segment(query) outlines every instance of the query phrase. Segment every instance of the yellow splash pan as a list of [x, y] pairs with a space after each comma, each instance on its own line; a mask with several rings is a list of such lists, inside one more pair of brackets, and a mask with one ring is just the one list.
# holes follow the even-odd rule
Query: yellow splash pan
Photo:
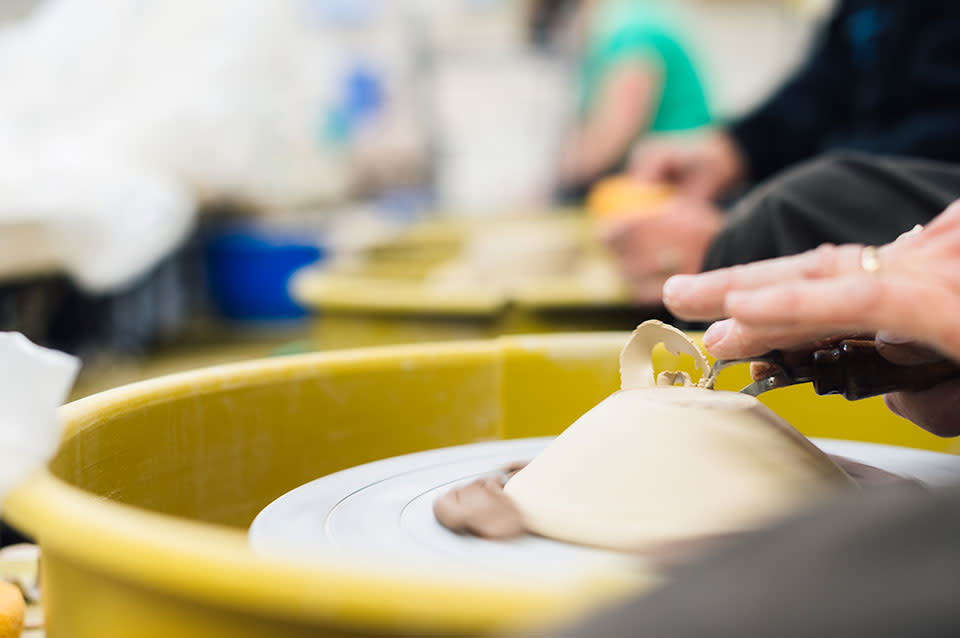
[[[42, 574], [49, 636], [232, 636], [491, 635], [568, 618], [639, 585], [619, 577], [589, 579], [575, 585], [491, 583], [455, 576], [385, 569], [333, 559], [308, 565], [257, 556], [247, 547], [246, 529], [259, 510], [279, 495], [318, 476], [388, 456], [477, 441], [556, 434], [618, 386], [617, 356], [627, 333], [523, 337], [335, 352], [270, 359], [198, 370], [122, 387], [71, 403], [62, 409], [67, 431], [55, 459], [7, 498], [4, 515], [37, 539], [43, 551]], [[874, 400], [853, 404], [814, 397], [808, 387], [794, 387], [768, 395], [773, 408], [808, 434], [938, 448]], [[733, 369], [719, 379], [724, 388], [743, 385], [746, 371]], [[658, 354], [659, 367], [677, 367], [674, 357]]]
[[448, 220], [422, 224], [370, 251], [363, 260], [344, 265], [335, 263], [304, 268], [291, 279], [289, 287], [292, 298], [319, 315], [312, 329], [312, 340], [322, 349], [493, 337], [505, 334], [520, 334], [617, 330], [663, 312], [654, 308], [638, 308], [632, 303], [624, 284], [605, 281], [602, 287], [573, 275], [558, 276], [506, 292], [495, 286], [436, 287], [428, 284], [429, 273], [460, 253], [471, 237], [491, 228], [541, 228], [544, 233], [559, 232], [574, 238], [582, 254], [601, 261], [610, 259], [596, 240], [592, 221], [583, 214], [565, 210], [548, 215], [487, 220]]

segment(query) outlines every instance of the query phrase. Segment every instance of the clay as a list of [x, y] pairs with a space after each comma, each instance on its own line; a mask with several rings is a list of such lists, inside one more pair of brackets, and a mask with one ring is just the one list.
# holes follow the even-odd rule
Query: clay
[[630, 551], [667, 542], [734, 533], [760, 526], [803, 506], [833, 490], [851, 486], [851, 481], [829, 458], [752, 396], [692, 387], [659, 386], [617, 392], [583, 415], [506, 484], [505, 491], [522, 513], [528, 528], [540, 535], [576, 543]]
[[[452, 531], [459, 533], [468, 533], [490, 540], [506, 540], [530, 533], [523, 521], [521, 512], [503, 492], [504, 484], [515, 474], [526, 466], [528, 462], [516, 462], [502, 468], [491, 475], [445, 493], [434, 504], [434, 512], [439, 522]], [[664, 542], [628, 551], [639, 554], [661, 571], [668, 571], [684, 564], [704, 553], [718, 548], [737, 539], [740, 534], [720, 534]], [[894, 484], [915, 484], [910, 480], [895, 474], [839, 456], [829, 455], [830, 459], [862, 487], [874, 487]]]
[[527, 532], [522, 515], [510, 499], [504, 494], [503, 487], [507, 480], [527, 463], [507, 465], [494, 475], [481, 478], [465, 486], [454, 489], [446, 493], [434, 502], [433, 511], [438, 521], [450, 530], [460, 533], [471, 533], [483, 538], [494, 539], [508, 539], [522, 535]]
[[672, 354], [686, 354], [692, 357], [701, 374], [700, 380], [706, 381], [710, 376], [711, 367], [704, 353], [694, 341], [679, 329], [657, 320], [650, 320], [641, 324], [635, 329], [620, 355], [621, 389], [626, 390], [649, 387], [655, 385], [673, 385], [677, 375], [684, 377], [682, 385], [694, 385], [688, 373], [671, 371], [662, 371], [658, 377], [654, 376], [653, 350], [660, 342]]
[[[458, 495], [457, 507], [439, 506], [451, 528], [477, 531], [486, 525], [466, 507], [478, 503], [472, 511], [485, 510], [499, 536], [522, 529], [558, 540], [626, 551], [647, 551], [664, 546], [738, 534], [786, 515], [835, 490], [857, 487], [853, 481], [826, 455], [752, 396], [694, 387], [688, 375], [667, 371], [654, 378], [652, 349], [661, 342], [672, 352], [692, 355], [705, 385], [709, 385], [711, 367], [697, 345], [678, 329], [655, 321], [637, 327], [621, 354], [622, 389], [588, 411], [506, 484], [502, 493], [509, 499], [504, 503], [493, 482], [484, 482]], [[495, 514], [501, 505], [510, 515]]]

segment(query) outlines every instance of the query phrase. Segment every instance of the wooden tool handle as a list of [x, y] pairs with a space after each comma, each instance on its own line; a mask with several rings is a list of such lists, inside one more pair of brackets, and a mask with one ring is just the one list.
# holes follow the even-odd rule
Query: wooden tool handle
[[818, 395], [841, 394], [850, 401], [897, 391], [918, 391], [928, 389], [945, 381], [960, 378], [960, 366], [950, 361], [941, 361], [928, 364], [912, 365], [899, 365], [892, 363], [879, 354], [872, 340], [843, 340], [835, 347], [814, 352], [812, 357], [813, 385]]

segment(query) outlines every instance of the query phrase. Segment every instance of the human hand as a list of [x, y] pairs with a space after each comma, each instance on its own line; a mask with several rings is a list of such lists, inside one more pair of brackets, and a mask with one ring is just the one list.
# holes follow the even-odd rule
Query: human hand
[[[888, 408], [896, 414], [939, 436], [950, 437], [960, 435], [960, 380], [952, 380], [919, 392], [901, 392], [886, 394], [883, 398]], [[902, 365], [913, 365], [930, 364], [945, 360], [939, 352], [898, 336], [881, 333], [876, 336], [876, 344], [878, 352], [891, 362]]]
[[[888, 393], [883, 397], [888, 408], [896, 414], [913, 422], [936, 435], [950, 437], [960, 435], [960, 379], [943, 382], [925, 391]], [[913, 341], [886, 333], [879, 333], [874, 337], [867, 335], [839, 336], [807, 344], [797, 349], [782, 351], [782, 356], [787, 365], [802, 365], [809, 361], [812, 351], [833, 347], [842, 340], [851, 338], [860, 339], [872, 339], [879, 354], [892, 363], [905, 366], [932, 365], [945, 361], [945, 357], [938, 352]], [[754, 361], [750, 366], [750, 373], [755, 380], [766, 378], [777, 372], [776, 364]]]
[[[864, 249], [860, 246], [824, 246], [804, 254], [720, 270], [691, 277], [674, 277], [664, 286], [664, 303], [679, 317], [701, 320], [729, 316], [711, 326], [704, 335], [705, 347], [718, 358], [745, 358], [770, 350], [796, 348], [838, 334], [878, 333], [878, 351], [895, 363], [918, 364], [944, 357], [960, 362], [960, 332], [955, 319], [960, 311], [960, 202], [956, 202], [918, 234], [902, 238], [876, 251], [878, 269], [864, 270]], [[960, 434], [960, 382], [952, 381], [922, 392], [888, 394], [885, 398], [888, 406], [896, 413], [939, 435]]]
[[663, 285], [667, 278], [676, 273], [698, 273], [704, 256], [711, 242], [725, 222], [723, 213], [707, 201], [677, 196], [665, 204], [659, 214], [633, 217], [625, 216], [607, 221], [600, 229], [601, 239], [610, 247], [617, 259], [620, 271], [627, 280], [634, 300], [642, 304], [656, 304], [660, 302]]
[[730, 136], [722, 132], [715, 132], [691, 145], [677, 140], [656, 140], [642, 143], [637, 146], [630, 160], [630, 173], [641, 181], [672, 185], [687, 196], [714, 200], [739, 181], [745, 177], [745, 166], [741, 153]]
[[926, 344], [952, 358], [960, 361], [960, 332], [955, 321], [960, 311], [960, 200], [935, 219], [920, 234], [904, 237], [875, 251], [879, 270], [868, 273], [861, 265], [864, 248], [858, 245], [824, 246], [804, 254], [671, 279], [664, 285], [664, 303], [679, 317], [696, 320], [730, 317], [713, 325], [705, 335], [705, 344], [717, 357], [736, 358], [755, 355], [770, 349], [796, 346], [835, 334], [890, 332]]

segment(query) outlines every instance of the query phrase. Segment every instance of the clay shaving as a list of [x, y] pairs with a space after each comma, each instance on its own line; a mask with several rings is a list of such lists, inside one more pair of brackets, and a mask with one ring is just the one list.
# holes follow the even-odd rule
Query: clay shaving
[[700, 380], [705, 384], [711, 377], [711, 367], [704, 353], [696, 343], [681, 330], [657, 320], [650, 320], [641, 324], [635, 329], [620, 355], [621, 389], [628, 390], [649, 387], [656, 385], [675, 385], [678, 379], [686, 386], [694, 385], [688, 373], [677, 371], [665, 371], [655, 378], [653, 350], [661, 342], [669, 352], [677, 355], [686, 354], [691, 356], [701, 373]]

